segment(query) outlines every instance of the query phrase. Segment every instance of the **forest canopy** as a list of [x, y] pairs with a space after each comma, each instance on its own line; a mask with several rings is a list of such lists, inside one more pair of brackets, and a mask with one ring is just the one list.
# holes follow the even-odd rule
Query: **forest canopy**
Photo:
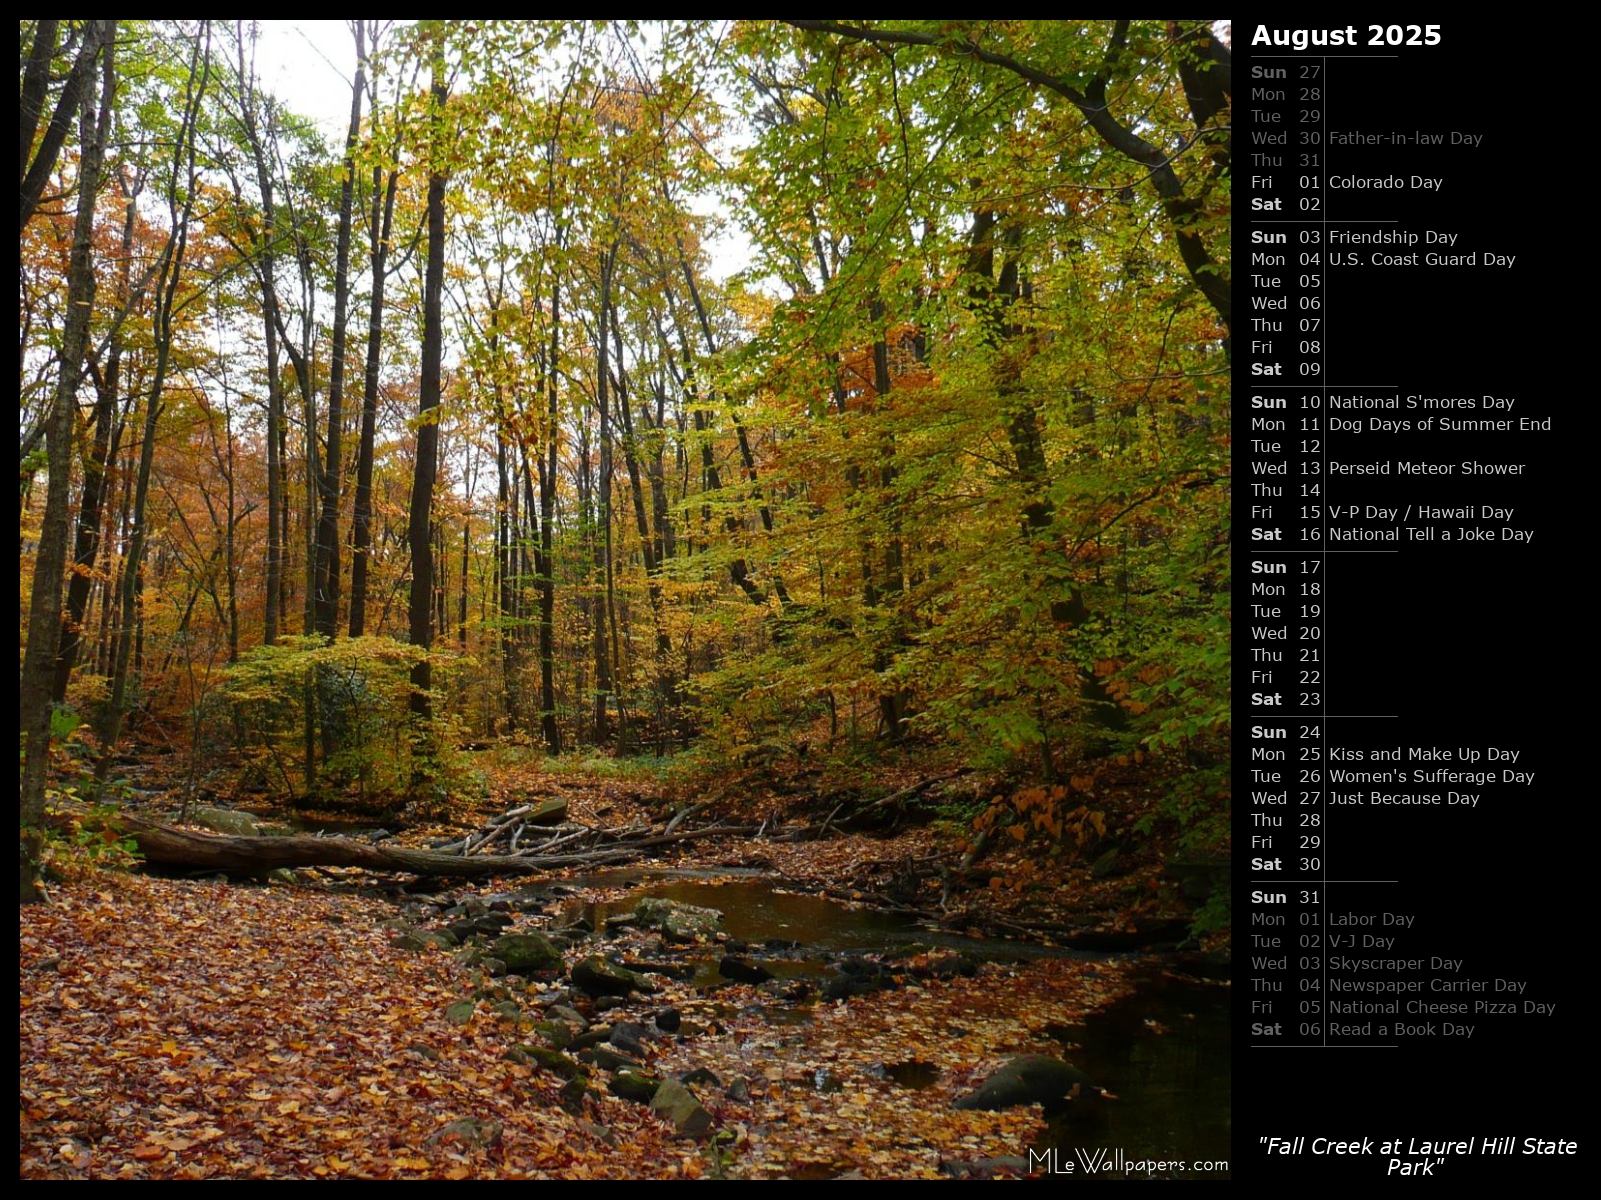
[[457, 752], [481, 739], [746, 766], [793, 755], [880, 757], [927, 745], [1023, 780], [1067, 786], [1085, 760], [1158, 755], [1181, 766], [1164, 814], [1199, 844], [1222, 845], [1229, 799], [1230, 56], [1222, 29], [1181, 21], [352, 22], [340, 66], [350, 81], [348, 125], [335, 137], [263, 83], [259, 31], [250, 21], [22, 21], [20, 354], [21, 684], [24, 825], [38, 825], [67, 765], [104, 785], [130, 741], [180, 746], [190, 773], [327, 805], [447, 807], [471, 783]]

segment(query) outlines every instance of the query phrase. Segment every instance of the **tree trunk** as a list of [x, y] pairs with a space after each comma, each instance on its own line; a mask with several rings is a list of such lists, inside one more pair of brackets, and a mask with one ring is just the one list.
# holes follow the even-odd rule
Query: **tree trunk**
[[129, 665], [143, 636], [139, 616], [143, 552], [147, 541], [148, 491], [153, 462], [156, 430], [172, 353], [173, 324], [197, 187], [196, 134], [200, 105], [209, 82], [210, 60], [209, 23], [203, 22], [192, 51], [185, 99], [167, 191], [168, 213], [173, 234], [166, 244], [158, 272], [153, 325], [156, 353], [134, 488], [131, 534], [125, 555], [121, 585], [119, 630], [112, 674], [111, 696], [102, 726], [101, 755], [95, 775], [102, 782], [108, 774], [128, 706]]
[[632, 405], [626, 384], [627, 374], [622, 367], [624, 357], [618, 323], [614, 312], [612, 325], [618, 364], [618, 412], [623, 428], [623, 452], [629, 480], [633, 511], [646, 571], [647, 593], [652, 612], [656, 659], [656, 686], [659, 706], [664, 713], [676, 706], [675, 681], [669, 662], [671, 643], [665, 621], [665, 608], [660, 576], [662, 565], [660, 554], [661, 539], [652, 530], [646, 507], [639, 450], [632, 413]]
[[[904, 591], [903, 555], [898, 501], [892, 492], [897, 473], [893, 435], [884, 433], [879, 444], [878, 505], [884, 511], [888, 532], [882, 559], [882, 587], [873, 589], [880, 602], [899, 607]], [[875, 297], [871, 304], [872, 318], [880, 327], [873, 348], [875, 404], [883, 404], [892, 387], [887, 333], [882, 327], [885, 311], [882, 301]], [[908, 697], [903, 688], [879, 693], [879, 705], [884, 737], [893, 744], [903, 741], [905, 736], [905, 717]], [[902, 615], [897, 611], [889, 615], [891, 631], [885, 645], [881, 646], [874, 667], [881, 672], [892, 665], [896, 651], [907, 645]]]
[[261, 873], [275, 869], [314, 866], [354, 866], [372, 870], [408, 872], [426, 876], [482, 878], [506, 875], [536, 875], [561, 866], [626, 861], [656, 847], [709, 837], [732, 836], [756, 832], [753, 826], [719, 826], [654, 835], [572, 854], [506, 856], [452, 853], [381, 846], [348, 838], [227, 836], [199, 833], [121, 813], [114, 819], [119, 827], [135, 839], [147, 862], [195, 869]]
[[[365, 26], [359, 19], [355, 24], [357, 67], [354, 79], [341, 186], [334, 283], [334, 317], [330, 360], [325, 467], [319, 481], [321, 503], [317, 526], [315, 630], [331, 642], [337, 634], [339, 599], [339, 542], [338, 525], [342, 461], [343, 401], [347, 347], [346, 329], [349, 297], [349, 262], [354, 198], [355, 152], [359, 139], [366, 65]], [[333, 730], [324, 728], [324, 756], [334, 753]]]
[[597, 316], [599, 330], [597, 342], [598, 362], [597, 392], [600, 432], [599, 511], [604, 589], [602, 620], [597, 623], [597, 672], [600, 686], [597, 691], [597, 739], [603, 741], [609, 695], [615, 688], [619, 718], [618, 741], [621, 750], [627, 733], [623, 720], [615, 590], [615, 562], [612, 511], [613, 473], [613, 445], [610, 414], [609, 321], [616, 263], [619, 247], [614, 241], [602, 258], [600, 300]]
[[[96, 381], [97, 393], [93, 417], [94, 439], [85, 466], [74, 545], [74, 565], [68, 585], [66, 614], [62, 624], [51, 697], [55, 704], [63, 703], [79, 653], [98, 551], [107, 465], [112, 453], [111, 436], [118, 417], [118, 393], [121, 380], [121, 338], [117, 335], [108, 349], [105, 368]], [[136, 215], [136, 199], [129, 195], [125, 207], [119, 276], [120, 302], [126, 303], [130, 286], [132, 259], [131, 249]]]
[[[508, 731], [516, 731], [521, 714], [520, 691], [519, 621], [520, 609], [514, 555], [514, 531], [516, 490], [512, 476], [505, 426], [497, 426], [496, 449], [497, 495], [496, 553], [496, 586], [503, 679], [502, 693], [504, 714]], [[497, 411], [504, 415], [498, 402]]]
[[[736, 430], [742, 465], [758, 504], [758, 513], [765, 533], [771, 534], [773, 526], [772, 514], [758, 485], [754, 461], [745, 429], [737, 414], [731, 411], [730, 415]], [[680, 239], [678, 246], [680, 267], [697, 320], [709, 353], [715, 355], [718, 348], [707, 311]], [[754, 603], [766, 605], [766, 598], [759, 587], [750, 579], [747, 562], [741, 557], [730, 563], [730, 577]], [[703, 465], [708, 469], [710, 487], [716, 491], [720, 486], [709, 443], [702, 442]], [[782, 580], [774, 574], [774, 592], [781, 604], [787, 606], [791, 601]], [[707, 422], [704, 412], [697, 410], [695, 420], [697, 430], [706, 430]], [[725, 531], [732, 534], [739, 523], [731, 514], [725, 521]], [[692, 367], [692, 355], [687, 343], [683, 346], [687, 373]]]
[[[47, 433], [47, 488], [45, 509], [30, 596], [28, 633], [19, 691], [20, 725], [27, 742], [20, 796], [21, 824], [36, 827], [43, 817], [52, 715], [51, 695], [62, 615], [62, 587], [69, 532], [69, 498], [77, 391], [86, 358], [94, 295], [93, 244], [94, 211], [104, 151], [110, 129], [115, 87], [114, 21], [93, 21], [84, 34], [90, 66], [103, 51], [103, 84], [98, 110], [91, 99], [81, 102], [80, 127], [79, 201], [69, 258], [68, 297], [58, 378]], [[27, 878], [37, 878], [37, 853], [24, 856]]]
[[51, 62], [55, 54], [59, 21], [41, 20], [36, 24], [34, 41], [24, 73], [20, 99], [20, 229], [25, 230], [42, 199], [44, 187], [53, 172], [75, 116], [92, 101], [91, 82], [101, 50], [107, 46], [116, 22], [88, 21], [77, 53], [42, 139], [34, 152], [34, 143], [48, 88]]
[[536, 874], [549, 869], [552, 863], [529, 857], [464, 855], [378, 846], [348, 838], [286, 837], [250, 837], [201, 834], [123, 814], [115, 819], [135, 839], [147, 862], [198, 869], [259, 873], [281, 868], [313, 866], [343, 866], [435, 876], [482, 877]]
[[540, 527], [535, 566], [539, 581], [539, 647], [541, 686], [541, 725], [548, 752], [553, 755], [561, 754], [562, 744], [556, 714], [554, 628], [555, 591], [554, 564], [554, 512], [557, 481], [559, 416], [558, 383], [558, 357], [560, 346], [560, 274], [555, 272], [552, 285], [550, 354], [546, 369], [547, 423], [544, 434], [545, 454], [539, 459]]
[[379, 199], [381, 168], [373, 167], [373, 205], [371, 217], [372, 288], [370, 301], [353, 522], [350, 615], [350, 636], [359, 637], [365, 634], [365, 614], [371, 540], [372, 492], [385, 284], [395, 199], [398, 185], [398, 171], [392, 171]]
[[[437, 409], [441, 400], [442, 344], [442, 296], [444, 263], [446, 173], [443, 163], [442, 130], [436, 130], [427, 196], [428, 245], [425, 276], [424, 317], [416, 465], [410, 502], [409, 535], [413, 570], [409, 601], [409, 630], [411, 643], [427, 651], [431, 646], [434, 579], [431, 515], [438, 449]], [[431, 663], [424, 655], [411, 670], [410, 712], [420, 720], [431, 720]], [[431, 115], [436, 122], [444, 122], [447, 91], [442, 49], [436, 49], [431, 82]]]
[[[263, 306], [266, 344], [267, 430], [267, 538], [265, 572], [264, 623], [263, 643], [272, 646], [278, 638], [281, 618], [283, 566], [286, 546], [286, 528], [283, 518], [284, 500], [282, 455], [284, 420], [280, 357], [275, 319]], [[269, 277], [273, 269], [272, 256], [267, 254], [262, 271]]]

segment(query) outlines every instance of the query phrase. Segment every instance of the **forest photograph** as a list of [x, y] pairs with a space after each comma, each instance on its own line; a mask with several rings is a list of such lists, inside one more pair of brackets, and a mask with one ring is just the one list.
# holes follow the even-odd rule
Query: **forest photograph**
[[1228, 1178], [1230, 1174], [1231, 34], [1227, 21], [32, 20], [20, 21], [19, 457], [20, 1177], [24, 1179], [751, 1179]]

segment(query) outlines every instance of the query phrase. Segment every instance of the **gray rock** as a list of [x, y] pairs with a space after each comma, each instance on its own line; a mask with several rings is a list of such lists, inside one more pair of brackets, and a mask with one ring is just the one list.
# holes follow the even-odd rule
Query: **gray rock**
[[448, 1005], [446, 1009], [446, 1017], [452, 1024], [465, 1026], [472, 1021], [475, 1010], [475, 1003], [471, 1000], [461, 1000]]
[[544, 935], [533, 930], [501, 935], [488, 947], [491, 954], [505, 963], [507, 971], [518, 974], [527, 974], [560, 969], [563, 962], [560, 950]]
[[611, 1071], [640, 1069], [642, 1065], [638, 1060], [616, 1050], [605, 1044], [600, 1044], [579, 1053], [582, 1060]]
[[570, 1080], [583, 1075], [579, 1064], [559, 1051], [549, 1047], [532, 1044], [526, 1044], [512, 1048], [505, 1054], [508, 1059], [526, 1065], [541, 1067], [565, 1080]]
[[189, 822], [225, 835], [249, 837], [259, 836], [260, 832], [257, 822], [246, 814], [227, 809], [204, 806], [192, 806], [187, 814]]
[[958, 1109], [997, 1111], [1014, 1106], [1038, 1102], [1050, 1106], [1061, 1106], [1076, 1100], [1098, 1100], [1102, 1090], [1081, 1071], [1062, 1060], [1042, 1055], [1024, 1055], [1012, 1059], [996, 1071], [974, 1092], [957, 1100], [954, 1106]]
[[727, 956], [719, 961], [719, 970], [724, 978], [740, 982], [753, 983], [761, 983], [773, 979], [772, 973], [762, 966], [734, 956]]
[[565, 1022], [552, 1020], [536, 1021], [530, 1027], [531, 1031], [541, 1037], [545, 1043], [557, 1050], [565, 1049], [574, 1045], [574, 1039], [570, 1028]]
[[476, 936], [494, 936], [511, 923], [511, 918], [502, 913], [489, 913], [482, 916], [472, 917], [462, 917], [446, 926], [444, 930], [454, 936], [458, 942], [465, 942]]
[[655, 985], [634, 972], [610, 963], [597, 955], [582, 960], [572, 968], [571, 977], [573, 985], [594, 997], [607, 996], [622, 996], [634, 992], [654, 993], [657, 989]]
[[551, 1004], [545, 1011], [548, 1019], [562, 1021], [573, 1027], [576, 1032], [581, 1032], [589, 1028], [589, 1023], [584, 1016], [566, 1004]]
[[712, 937], [722, 931], [722, 912], [716, 909], [691, 905], [660, 898], [643, 898], [636, 904], [633, 916], [636, 923], [644, 927], [659, 929], [670, 942], [690, 943]]
[[615, 1074], [610, 1082], [609, 1087], [614, 1094], [641, 1104], [649, 1104], [655, 1095], [660, 1083], [657, 1077], [644, 1072], [623, 1070]]
[[573, 1111], [577, 1111], [581, 1107], [582, 1102], [590, 1087], [590, 1082], [587, 1076], [580, 1074], [567, 1081], [559, 1093], [559, 1097], [563, 1106]]
[[634, 1022], [619, 1021], [613, 1023], [608, 1040], [613, 1045], [627, 1053], [637, 1055], [645, 1053], [644, 1039], [649, 1036], [649, 1032], [645, 1026]]
[[567, 819], [569, 808], [568, 800], [557, 798], [542, 800], [522, 819], [529, 824], [541, 826], [561, 824]]
[[713, 1122], [711, 1115], [698, 1101], [689, 1089], [677, 1080], [667, 1079], [660, 1084], [650, 1101], [650, 1110], [669, 1121], [679, 1135], [699, 1138], [709, 1131]]

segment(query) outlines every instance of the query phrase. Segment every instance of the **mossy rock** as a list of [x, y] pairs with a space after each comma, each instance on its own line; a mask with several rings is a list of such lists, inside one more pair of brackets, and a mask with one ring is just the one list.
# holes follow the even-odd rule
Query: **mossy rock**
[[594, 997], [611, 996], [625, 996], [633, 992], [655, 993], [657, 986], [635, 972], [608, 962], [603, 958], [597, 955], [582, 960], [572, 968], [571, 977], [573, 985]]
[[583, 1072], [580, 1065], [559, 1051], [546, 1046], [523, 1044], [507, 1052], [507, 1058], [525, 1065], [537, 1066], [565, 1080], [570, 1080], [582, 1076]]
[[614, 1075], [608, 1086], [614, 1095], [642, 1104], [650, 1104], [662, 1082], [657, 1077], [646, 1072], [620, 1071]]
[[563, 964], [562, 952], [544, 935], [533, 930], [501, 935], [488, 947], [489, 955], [505, 964], [505, 972], [523, 975], [560, 969]]
[[663, 1081], [649, 1103], [651, 1111], [669, 1121], [679, 1135], [699, 1138], [709, 1131], [713, 1123], [712, 1116], [698, 1101], [688, 1087], [676, 1080], [670, 1079]]

